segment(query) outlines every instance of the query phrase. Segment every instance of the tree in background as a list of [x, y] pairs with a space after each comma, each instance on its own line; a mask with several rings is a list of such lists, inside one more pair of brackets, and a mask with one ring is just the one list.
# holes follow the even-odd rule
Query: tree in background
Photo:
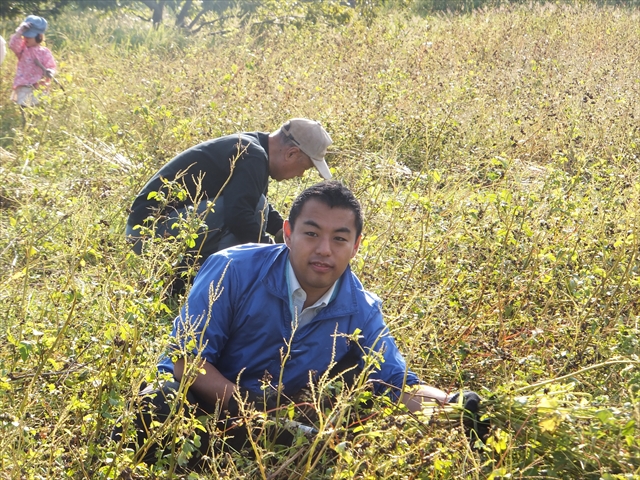
[[30, 14], [49, 16], [54, 16], [62, 10], [66, 6], [71, 3], [79, 3], [72, 0], [2, 0], [0, 3], [0, 18], [14, 18]]
[[386, 0], [203, 0], [29, 0], [25, 1], [9, 0], [1, 0], [0, 5], [0, 18], [14, 18], [29, 14], [34, 14], [53, 17], [64, 8], [83, 10], [90, 9], [106, 11], [126, 11], [145, 21], [151, 21], [156, 29], [163, 23], [167, 17], [171, 18], [174, 26], [196, 33], [204, 28], [218, 27], [223, 28], [228, 21], [236, 21], [243, 25], [261, 26], [291, 24], [297, 22], [314, 22], [321, 18], [337, 23], [344, 23], [350, 19], [354, 11], [352, 7], [360, 5], [369, 9], [373, 4], [382, 4]]
[[[261, 17], [257, 20], [260, 24], [282, 24], [302, 20], [312, 20], [322, 17], [337, 20], [342, 23], [350, 18], [352, 11], [350, 4], [354, 1], [334, 0], [222, 0], [120, 0], [120, 2], [129, 4], [142, 3], [152, 10], [152, 20], [155, 27], [162, 23], [165, 11], [169, 11], [174, 17], [174, 25], [195, 33], [206, 27], [216, 24], [223, 25], [227, 20], [236, 19], [245, 20], [251, 16]], [[365, 3], [376, 3], [370, 0]]]

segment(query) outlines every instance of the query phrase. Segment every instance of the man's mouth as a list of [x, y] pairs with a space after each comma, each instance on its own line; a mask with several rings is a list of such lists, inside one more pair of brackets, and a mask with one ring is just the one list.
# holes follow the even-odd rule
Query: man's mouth
[[326, 272], [332, 269], [333, 267], [329, 264], [322, 262], [310, 262], [312, 269], [320, 273]]

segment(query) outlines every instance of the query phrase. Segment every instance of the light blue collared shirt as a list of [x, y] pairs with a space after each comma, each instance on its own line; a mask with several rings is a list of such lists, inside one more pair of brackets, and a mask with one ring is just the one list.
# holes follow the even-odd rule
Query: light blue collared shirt
[[312, 321], [314, 317], [334, 299], [337, 290], [339, 279], [333, 284], [325, 294], [312, 305], [306, 308], [302, 308], [307, 298], [307, 294], [302, 288], [289, 261], [287, 261], [287, 267], [286, 274], [289, 293], [289, 300], [292, 317], [294, 324], [297, 320], [297, 327], [300, 328]]

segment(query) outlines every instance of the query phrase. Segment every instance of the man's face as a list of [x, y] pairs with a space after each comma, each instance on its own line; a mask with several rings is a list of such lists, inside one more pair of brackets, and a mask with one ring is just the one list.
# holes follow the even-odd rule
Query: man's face
[[275, 163], [270, 165], [270, 173], [271, 177], [278, 181], [286, 180], [302, 176], [306, 170], [312, 168], [313, 164], [310, 158], [297, 147], [290, 147], [283, 152], [281, 157]]
[[353, 211], [343, 208], [331, 208], [321, 201], [314, 199], [310, 199], [303, 206], [293, 228], [288, 220], [284, 223], [284, 239], [290, 250], [290, 261], [295, 274], [301, 286], [307, 294], [307, 301], [311, 304], [321, 297], [345, 271], [350, 261], [356, 254], [360, 243], [360, 236], [356, 237], [355, 216]]

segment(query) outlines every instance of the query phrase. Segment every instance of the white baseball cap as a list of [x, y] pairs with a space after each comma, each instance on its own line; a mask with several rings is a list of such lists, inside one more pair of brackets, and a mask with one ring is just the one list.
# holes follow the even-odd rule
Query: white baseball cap
[[281, 125], [280, 130], [283, 134], [294, 142], [304, 153], [310, 157], [314, 165], [322, 177], [327, 180], [332, 178], [330, 170], [324, 158], [328, 148], [332, 143], [330, 136], [324, 129], [319, 122], [302, 118], [294, 118]]

